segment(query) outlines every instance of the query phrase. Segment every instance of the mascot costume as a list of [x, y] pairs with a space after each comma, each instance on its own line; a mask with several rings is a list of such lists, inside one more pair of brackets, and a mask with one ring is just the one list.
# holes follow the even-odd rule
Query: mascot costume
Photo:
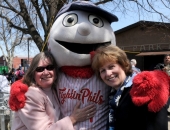
[[[110, 25], [113, 22], [118, 21], [118, 18], [114, 15], [98, 7], [92, 3], [88, 1], [77, 1], [66, 5], [61, 8], [57, 15], [54, 23], [50, 31], [49, 37], [48, 44], [49, 51], [51, 51], [57, 62], [60, 68], [59, 79], [58, 85], [56, 86], [58, 91], [58, 96], [60, 101], [63, 117], [70, 115], [77, 101], [81, 101], [81, 107], [87, 106], [89, 104], [96, 104], [97, 108], [97, 111], [94, 117], [89, 120], [82, 122], [78, 123], [74, 126], [76, 130], [103, 130], [106, 128], [108, 113], [108, 102], [109, 88], [101, 80], [96, 77], [91, 68], [91, 60], [94, 54], [95, 49], [100, 46], [112, 44], [116, 45], [115, 40], [115, 36], [113, 31]], [[151, 78], [155, 74], [154, 72], [146, 77], [145, 75], [151, 72], [144, 72], [144, 77], [142, 73], [137, 75], [139, 77], [135, 83], [137, 89], [134, 89], [132, 94], [134, 102], [139, 106], [148, 103], [149, 106], [153, 106], [151, 99], [155, 101], [159, 99], [154, 96], [151, 96], [152, 84], [148, 84], [149, 88], [148, 93], [142, 92], [147, 88], [141, 88], [148, 85], [147, 84]], [[27, 90], [22, 90], [22, 87], [17, 88], [17, 85], [14, 84], [11, 89], [11, 94], [9, 102], [11, 109], [16, 111], [23, 107], [26, 99], [24, 95]], [[166, 104], [167, 100], [168, 100], [169, 88], [167, 90], [167, 85], [169, 85], [169, 79], [164, 79], [166, 80], [165, 85], [159, 83], [159, 86], [164, 87], [164, 96], [163, 102], [159, 104], [159, 106], [154, 103], [157, 107], [153, 110], [156, 111]], [[154, 85], [157, 85], [157, 81], [155, 81]], [[16, 87], [19, 91], [15, 92]], [[136, 92], [139, 88], [140, 92]], [[142, 83], [144, 79], [146, 82]], [[142, 99], [140, 95], [144, 96]], [[147, 107], [151, 110], [153, 108]]]
[[60, 100], [62, 113], [66, 116], [70, 115], [77, 101], [81, 101], [81, 107], [87, 106], [89, 104], [96, 104], [97, 108], [97, 112], [93, 118], [89, 120], [83, 122], [77, 123], [74, 127], [79, 130], [92, 129], [97, 130], [102, 129], [106, 126], [108, 113], [108, 100], [109, 88], [101, 81], [96, 77], [92, 70], [90, 65], [93, 52], [98, 46], [109, 44], [115, 44], [115, 36], [113, 31], [110, 25], [112, 21], [113, 22], [118, 20], [116, 16], [98, 7], [90, 2], [82, 1], [79, 1], [66, 5], [60, 10], [52, 27], [50, 31], [49, 41], [49, 49], [55, 57], [57, 62], [61, 68], [61, 72], [59, 75], [59, 81], [57, 86], [59, 99]]

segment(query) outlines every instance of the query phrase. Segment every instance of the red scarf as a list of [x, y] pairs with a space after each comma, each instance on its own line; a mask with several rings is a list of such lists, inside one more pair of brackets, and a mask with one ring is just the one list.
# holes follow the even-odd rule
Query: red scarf
[[91, 66], [78, 67], [74, 66], [63, 66], [62, 68], [61, 66], [61, 71], [70, 76], [75, 78], [79, 77], [77, 78], [88, 78], [92, 77], [92, 76], [94, 73], [91, 67]]

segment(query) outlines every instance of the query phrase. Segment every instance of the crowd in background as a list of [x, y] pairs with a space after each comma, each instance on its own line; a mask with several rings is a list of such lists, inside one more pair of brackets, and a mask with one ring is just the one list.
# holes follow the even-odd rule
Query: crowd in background
[[9, 73], [8, 73], [4, 70], [3, 69], [3, 74], [2, 75], [6, 77], [9, 82], [10, 85], [14, 83], [16, 81], [22, 78], [24, 74], [24, 70], [23, 70], [22, 66], [20, 66], [16, 69], [14, 68], [13, 67]]
[[[11, 86], [14, 82], [22, 78], [24, 74], [23, 67], [19, 66], [17, 69], [13, 68], [12, 68], [10, 72], [6, 72], [5, 69], [1, 71], [3, 72], [0, 76], [0, 103], [1, 101], [0, 108], [2, 107], [2, 106], [6, 108], [4, 109], [8, 109], [6, 105], [7, 105], [6, 102], [8, 98], [10, 92]], [[6, 129], [10, 130], [10, 123], [9, 119], [5, 119], [5, 123], [7, 123], [7, 126], [5, 126], [5, 130]], [[3, 102], [2, 100], [3, 97]]]

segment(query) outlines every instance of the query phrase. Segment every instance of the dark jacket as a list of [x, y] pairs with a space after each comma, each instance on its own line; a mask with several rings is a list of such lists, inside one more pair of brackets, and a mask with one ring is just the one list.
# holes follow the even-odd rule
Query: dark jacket
[[12, 84], [15, 82], [15, 78], [16, 78], [15, 72], [11, 72], [8, 74], [8, 78], [7, 78], [9, 82], [10, 80], [11, 85]]
[[158, 63], [154, 68], [154, 70], [162, 70], [165, 66], [165, 64], [163, 63]]
[[151, 112], [149, 112], [147, 106], [145, 105], [139, 107], [134, 105], [132, 102], [132, 100], [130, 94], [131, 87], [127, 87], [129, 88], [125, 88], [121, 96], [118, 107], [114, 110], [115, 114], [114, 113], [115, 123], [115, 130], [168, 130], [168, 124], [167, 109], [166, 105], [158, 112], [157, 113]]

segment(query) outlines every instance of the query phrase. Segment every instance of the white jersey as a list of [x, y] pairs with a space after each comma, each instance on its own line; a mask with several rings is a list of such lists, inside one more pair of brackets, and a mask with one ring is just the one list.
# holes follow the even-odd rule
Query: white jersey
[[97, 108], [97, 111], [95, 115], [92, 119], [82, 122], [78, 123], [74, 126], [75, 130], [105, 130], [106, 128], [108, 113], [108, 96], [110, 92], [110, 88], [101, 81], [94, 75], [90, 78], [88, 79], [74, 78], [64, 74], [65, 73], [60, 73], [59, 77], [59, 81], [57, 86], [58, 88], [58, 92], [59, 98], [61, 105], [61, 110], [63, 114], [64, 117], [67, 116], [71, 115], [75, 106], [77, 102], [77, 101], [81, 101], [81, 107], [84, 107], [88, 105], [93, 103], [96, 104]]

